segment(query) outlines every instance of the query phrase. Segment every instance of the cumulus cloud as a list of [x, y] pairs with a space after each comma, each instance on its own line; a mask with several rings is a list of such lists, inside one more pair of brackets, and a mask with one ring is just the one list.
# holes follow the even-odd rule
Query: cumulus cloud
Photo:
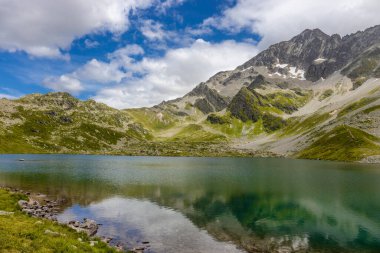
[[107, 31], [116, 34], [122, 33], [128, 29], [129, 25], [129, 13], [135, 10], [151, 6], [153, 0], [56, 0], [30, 0], [26, 1], [0, 0], [0, 48], [11, 52], [20, 50], [24, 51], [33, 56], [40, 57], [63, 57], [61, 51], [70, 47], [73, 40], [86, 34]]
[[98, 89], [99, 85], [105, 84], [120, 83], [125, 78], [130, 77], [133, 73], [128, 69], [134, 66], [135, 61], [131, 56], [143, 54], [144, 50], [138, 45], [133, 44], [117, 50], [115, 52], [108, 54], [109, 62], [100, 61], [96, 59], [91, 60], [71, 73], [64, 74], [58, 77], [52, 76], [47, 77], [43, 82], [44, 86], [55, 91], [66, 91], [78, 94], [83, 90], [92, 91]]
[[240, 31], [243, 29], [248, 29], [253, 33], [259, 33], [263, 38], [258, 47], [263, 49], [270, 45], [281, 41], [286, 40], [308, 28], [319, 28], [329, 34], [337, 33], [344, 35], [376, 25], [380, 24], [380, 15], [377, 13], [380, 8], [380, 1], [376, 0], [337, 0], [333, 1], [327, 0], [285, 0], [238, 0], [235, 6], [225, 10], [222, 15], [209, 18], [204, 23], [205, 27], [214, 27], [234, 32]]
[[80, 81], [68, 75], [61, 75], [63, 76], [55, 77], [51, 77], [45, 78], [43, 82], [44, 86], [55, 91], [59, 91], [68, 92], [74, 94], [79, 94], [84, 88]]
[[140, 61], [125, 66], [131, 71], [141, 77], [128, 79], [115, 86], [108, 86], [103, 89], [99, 90], [94, 99], [114, 107], [121, 108], [147, 106], [154, 105], [164, 100], [172, 99], [183, 95], [190, 90], [197, 84], [208, 79], [212, 75], [221, 70], [233, 69], [240, 64], [254, 56], [257, 52], [256, 47], [251, 44], [232, 41], [225, 41], [221, 43], [213, 44], [200, 39], [194, 42], [190, 47], [168, 50], [166, 54], [160, 58], [151, 58], [147, 57]]
[[128, 75], [124, 72], [123, 72], [116, 63], [107, 63], [93, 59], [87, 63], [82, 67], [72, 74], [75, 77], [82, 80], [93, 81], [97, 83], [119, 82]]

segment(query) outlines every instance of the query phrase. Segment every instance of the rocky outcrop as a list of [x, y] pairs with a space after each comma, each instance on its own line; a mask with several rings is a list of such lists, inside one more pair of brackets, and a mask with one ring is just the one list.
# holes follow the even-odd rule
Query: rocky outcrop
[[44, 200], [45, 204], [42, 204], [38, 201], [31, 198], [29, 201], [24, 200], [20, 200], [18, 203], [23, 212], [31, 216], [40, 218], [44, 218], [52, 220], [57, 220], [57, 215], [59, 210], [59, 206], [58, 202], [49, 200]]
[[231, 115], [245, 122], [250, 120], [254, 122], [258, 121], [261, 115], [261, 112], [258, 105], [262, 104], [262, 100], [261, 95], [254, 91], [251, 91], [244, 87], [243, 87], [233, 99], [229, 105], [228, 109], [231, 113]]
[[194, 105], [204, 113], [208, 114], [207, 113], [220, 111], [226, 108], [228, 104], [229, 100], [226, 98], [218, 94], [218, 92], [214, 89], [209, 88], [205, 83], [201, 83], [189, 93], [186, 96], [201, 97], [200, 99], [197, 99]]
[[286, 64], [304, 70], [306, 79], [312, 81], [316, 81], [322, 78], [326, 78], [333, 73], [341, 69], [361, 54], [365, 52], [371, 46], [380, 42], [380, 26], [376, 26], [363, 31], [342, 37], [336, 34], [330, 36], [318, 29], [312, 30], [308, 29], [288, 41], [281, 42], [270, 47], [239, 67], [239, 69], [245, 69], [252, 66], [264, 66], [273, 71], [277, 64]]
[[215, 111], [214, 107], [209, 103], [207, 99], [203, 98], [201, 99], [197, 99], [194, 104], [194, 106], [205, 114], [207, 114]]
[[254, 80], [248, 87], [249, 90], [253, 90], [257, 88], [259, 88], [263, 86], [267, 83], [264, 76], [262, 75], [258, 75]]

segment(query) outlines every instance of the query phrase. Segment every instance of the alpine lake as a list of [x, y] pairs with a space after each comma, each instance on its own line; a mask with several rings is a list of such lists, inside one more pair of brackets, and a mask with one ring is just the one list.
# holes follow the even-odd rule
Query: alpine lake
[[87, 217], [101, 224], [97, 235], [111, 237], [116, 242], [121, 242], [131, 248], [148, 240], [151, 246], [144, 252], [205, 252], [209, 253], [238, 252], [380, 252], [380, 165], [285, 159], [277, 158], [232, 158], [146, 157], [66, 155], [0, 155], [0, 185], [45, 194], [54, 198], [65, 199], [64, 206], [58, 217], [59, 221], [80, 220]]

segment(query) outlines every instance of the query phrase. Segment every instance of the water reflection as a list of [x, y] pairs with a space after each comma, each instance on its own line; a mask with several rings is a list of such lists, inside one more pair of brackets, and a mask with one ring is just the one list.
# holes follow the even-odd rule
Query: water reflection
[[100, 232], [131, 241], [151, 240], [153, 252], [180, 252], [213, 252], [232, 252], [235, 248], [229, 241], [249, 252], [281, 250], [283, 252], [377, 252], [380, 247], [380, 197], [377, 193], [380, 187], [380, 176], [376, 165], [367, 165], [276, 159], [254, 159], [170, 158], [109, 157], [95, 156], [27, 156], [24, 163], [17, 162], [19, 156], [0, 156], [0, 184], [14, 186], [67, 198], [67, 209], [62, 216], [62, 220], [77, 217], [92, 217], [104, 224]]
[[60, 219], [64, 221], [68, 221], [73, 218], [82, 218], [86, 217], [93, 218], [102, 224], [98, 234], [110, 236], [118, 240], [129, 242], [131, 248], [136, 246], [143, 241], [147, 241], [151, 242], [149, 252], [213, 252], [217, 253], [230, 252], [240, 252], [233, 244], [218, 242], [213, 239], [207, 232], [198, 228], [180, 213], [170, 209], [158, 206], [150, 201], [115, 197], [92, 204], [84, 208], [75, 206], [67, 210], [61, 215]]

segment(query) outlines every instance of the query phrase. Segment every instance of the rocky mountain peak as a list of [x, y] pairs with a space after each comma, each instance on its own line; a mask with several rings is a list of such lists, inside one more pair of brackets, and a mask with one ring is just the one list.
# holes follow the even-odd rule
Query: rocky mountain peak
[[380, 43], [380, 26], [375, 26], [359, 32], [342, 37], [336, 34], [330, 36], [319, 29], [307, 29], [298, 35], [288, 41], [284, 41], [273, 45], [242, 65], [237, 69], [245, 69], [250, 67], [261, 66], [267, 67], [270, 72], [287, 72], [277, 68], [294, 68], [303, 72], [306, 79], [313, 82], [322, 78], [326, 78], [336, 71], [340, 70], [373, 45]]
[[317, 28], [318, 29], [307, 29], [305, 30], [301, 33], [293, 38], [292, 40], [296, 40], [300, 39], [304, 40], [317, 39], [315, 38], [322, 39], [326, 40], [330, 38], [330, 36], [324, 33], [324, 32]]

